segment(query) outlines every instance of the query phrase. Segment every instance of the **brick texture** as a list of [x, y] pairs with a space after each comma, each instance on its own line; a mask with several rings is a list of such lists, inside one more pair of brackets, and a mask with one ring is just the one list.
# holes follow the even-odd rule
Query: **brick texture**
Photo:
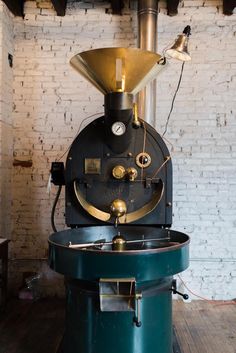
[[[44, 293], [61, 293], [62, 279], [48, 270], [44, 260], [47, 255], [47, 238], [51, 231], [50, 214], [56, 190], [54, 186], [48, 195], [46, 189], [49, 175], [50, 163], [64, 154], [76, 135], [83, 119], [94, 113], [102, 113], [103, 96], [69, 66], [69, 60], [75, 53], [93, 48], [114, 46], [135, 47], [137, 43], [137, 15], [134, 3], [123, 11], [123, 16], [113, 16], [105, 9], [110, 6], [105, 3], [95, 3], [86, 9], [79, 2], [69, 2], [66, 17], [58, 17], [48, 2], [26, 1], [24, 19], [14, 18], [14, 30], [13, 113], [8, 120], [13, 123], [14, 159], [31, 162], [33, 167], [13, 167], [12, 172], [11, 257], [17, 259], [22, 258], [30, 260], [12, 261], [11, 282], [20, 285], [22, 272], [30, 270], [34, 264], [35, 270], [42, 273]], [[236, 138], [236, 78], [235, 16], [223, 16], [221, 1], [182, 1], [179, 10], [179, 15], [175, 17], [166, 16], [165, 2], [161, 1], [158, 22], [158, 52], [162, 51], [188, 23], [193, 27], [189, 48], [193, 60], [185, 65], [182, 82], [170, 120], [166, 137], [173, 158], [174, 170], [174, 229], [188, 233], [191, 237], [191, 267], [182, 275], [189, 287], [200, 294], [216, 299], [230, 299], [235, 297], [236, 289], [235, 255], [236, 245], [235, 231], [236, 227]], [[164, 130], [165, 124], [182, 65], [178, 62], [171, 61], [168, 67], [158, 78], [156, 128], [161, 134]], [[64, 229], [64, 202], [62, 197], [55, 216], [58, 229]], [[5, 7], [0, 7], [0, 12], [6, 11]]]
[[13, 129], [12, 106], [13, 97], [12, 93], [13, 75], [13, 70], [9, 65], [8, 56], [13, 54], [13, 17], [2, 3], [0, 3], [0, 172], [1, 170], [0, 179], [0, 237], [10, 238], [12, 229], [11, 224], [11, 201], [12, 187], [11, 182], [13, 141]]

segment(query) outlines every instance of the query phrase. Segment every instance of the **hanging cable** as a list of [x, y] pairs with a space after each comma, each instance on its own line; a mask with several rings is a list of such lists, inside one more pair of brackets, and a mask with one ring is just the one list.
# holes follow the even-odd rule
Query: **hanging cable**
[[54, 232], [57, 232], [57, 229], [55, 225], [55, 212], [58, 201], [61, 193], [62, 187], [62, 185], [59, 185], [55, 199], [53, 205], [51, 213], [51, 225]]
[[209, 303], [216, 305], [236, 305], [236, 301], [235, 299], [231, 300], [225, 301], [222, 303], [216, 303], [216, 300], [206, 298], [198, 294], [197, 294], [190, 289], [180, 275], [179, 274], [177, 275], [180, 280], [185, 288], [187, 289], [189, 293], [198, 298]]
[[[83, 123], [89, 119], [97, 115], [103, 114], [103, 112], [97, 112], [99, 113], [95, 113], [83, 119], [80, 124], [78, 130], [74, 139], [73, 138], [73, 142], [74, 140], [79, 134], [81, 130]], [[72, 144], [70, 144], [68, 148], [65, 151], [59, 158], [57, 156], [56, 161], [60, 161], [69, 150]]]
[[151, 178], [152, 179], [154, 179], [162, 169], [165, 165], [171, 158], [170, 156], [167, 156], [165, 160], [162, 164], [155, 172]]
[[168, 127], [169, 122], [171, 114], [173, 110], [175, 99], [177, 94], [180, 87], [181, 82], [183, 74], [184, 66], [185, 62], [183, 62], [182, 65], [179, 79], [176, 90], [173, 97], [171, 105], [171, 108], [166, 121], [165, 128], [164, 133], [163, 131], [162, 137], [166, 134]]
[[[51, 213], [51, 225], [54, 232], [57, 232], [57, 229], [55, 225], [55, 212], [58, 201], [61, 193], [62, 187], [62, 185], [59, 185], [59, 187], [54, 201]], [[75, 138], [77, 137], [81, 130], [83, 123], [89, 119], [97, 115], [102, 114], [102, 112], [98, 113], [96, 113], [89, 116], [83, 119], [80, 124]], [[60, 161], [68, 151], [70, 148], [72, 144], [69, 145], [69, 146], [62, 155], [58, 158], [56, 158], [56, 161]]]
[[[146, 144], [147, 132], [146, 125], [144, 121], [142, 121], [143, 133], [144, 131], [143, 140], [143, 144], [142, 153], [144, 154], [146, 150]], [[144, 179], [143, 177], [144, 173], [143, 158], [142, 156], [142, 160], [141, 175], [141, 183]]]

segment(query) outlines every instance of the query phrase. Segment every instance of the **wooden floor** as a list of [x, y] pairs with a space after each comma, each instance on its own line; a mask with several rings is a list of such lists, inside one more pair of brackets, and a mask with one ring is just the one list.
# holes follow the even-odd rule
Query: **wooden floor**
[[60, 300], [51, 300], [40, 300], [36, 302], [17, 300], [11, 300], [7, 305], [5, 312], [0, 314], [0, 353], [53, 353], [57, 351], [57, 347], [59, 346], [64, 329], [64, 302]]
[[229, 305], [221, 302], [210, 303], [201, 301], [195, 301], [186, 304], [181, 301], [174, 302], [174, 325], [176, 329], [176, 333], [182, 352], [183, 353], [236, 353], [236, 304]]
[[[54, 353], [56, 352], [63, 334], [64, 318], [64, 304], [63, 300], [51, 299], [49, 300], [41, 300], [34, 303], [25, 301], [14, 300], [9, 302], [5, 314], [0, 314], [0, 353]], [[222, 305], [220, 301], [213, 304], [200, 301], [195, 301], [191, 303], [185, 304], [181, 301], [174, 301], [174, 326], [181, 349], [181, 353], [236, 353], [236, 305]]]

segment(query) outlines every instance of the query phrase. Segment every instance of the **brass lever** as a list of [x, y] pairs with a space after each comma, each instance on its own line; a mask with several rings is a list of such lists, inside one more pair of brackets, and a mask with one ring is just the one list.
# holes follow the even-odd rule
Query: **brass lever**
[[141, 125], [141, 123], [138, 117], [138, 110], [137, 103], [134, 103], [133, 106], [133, 127], [135, 128], [139, 128]]

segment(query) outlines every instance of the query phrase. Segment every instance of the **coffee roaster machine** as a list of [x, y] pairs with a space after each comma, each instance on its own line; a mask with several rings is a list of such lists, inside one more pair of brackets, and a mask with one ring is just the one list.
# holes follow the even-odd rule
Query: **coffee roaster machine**
[[65, 276], [66, 290], [66, 322], [62, 348], [62, 353], [173, 353], [172, 340], [172, 293], [177, 293], [174, 275], [186, 269], [189, 263], [189, 236], [170, 229], [172, 222], [172, 167], [170, 154], [161, 136], [146, 122], [139, 119], [134, 99], [135, 95], [166, 66], [165, 59], [155, 53], [138, 49], [108, 48], [87, 51], [79, 54], [71, 59], [71, 65], [105, 95], [104, 115], [93, 121], [82, 130], [74, 140], [68, 153], [65, 169], [61, 163], [52, 163], [52, 181], [57, 185], [65, 185], [66, 203], [65, 207], [66, 223], [69, 229], [52, 234], [49, 239], [49, 261], [51, 268]]

